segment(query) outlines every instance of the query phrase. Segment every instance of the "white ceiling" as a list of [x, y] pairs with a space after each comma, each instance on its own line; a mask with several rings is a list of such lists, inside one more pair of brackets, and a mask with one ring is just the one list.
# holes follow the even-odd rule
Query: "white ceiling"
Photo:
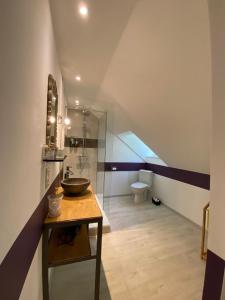
[[[90, 14], [88, 20], [82, 20], [77, 12], [78, 1], [51, 0], [57, 42], [66, 91], [71, 105], [77, 95], [83, 104], [94, 105], [103, 105], [108, 112], [111, 130], [115, 133], [131, 130], [136, 134], [159, 156], [170, 166], [202, 172], [209, 173], [209, 161], [211, 97], [211, 70], [209, 24], [207, 0], [142, 0], [136, 1], [120, 0], [98, 0], [89, 2]], [[78, 72], [83, 76], [83, 83], [77, 84], [74, 78]]]
[[[122, 33], [126, 25], [133, 8], [137, 0], [89, 0], [85, 1], [89, 9], [89, 18], [83, 19], [78, 12], [78, 8], [82, 1], [76, 0], [51, 0], [51, 7], [58, 51], [67, 95], [69, 104], [73, 104], [76, 97], [78, 97], [82, 104], [94, 104], [98, 89], [103, 79], [112, 56], [119, 42]], [[75, 79], [76, 74], [82, 75], [82, 83], [77, 83]]]

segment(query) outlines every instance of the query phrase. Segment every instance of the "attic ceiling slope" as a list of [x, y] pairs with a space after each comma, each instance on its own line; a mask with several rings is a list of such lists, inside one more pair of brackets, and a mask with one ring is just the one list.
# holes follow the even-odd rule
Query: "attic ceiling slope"
[[[168, 1], [160, 0], [134, 0], [114, 1], [104, 0], [86, 1], [90, 10], [90, 15], [87, 21], [81, 20], [78, 14], [78, 0], [52, 0], [51, 4], [57, 44], [66, 91], [70, 104], [73, 104], [74, 98], [78, 96], [82, 104], [103, 106], [109, 113], [110, 129], [117, 133], [131, 130], [137, 135], [170, 166], [206, 173], [209, 173], [209, 146], [211, 91], [211, 65], [208, 8], [206, 0], [172, 0]], [[77, 83], [74, 77], [78, 73], [82, 75], [82, 83]]]
[[208, 8], [206, 0], [174, 0], [168, 1], [160, 0], [154, 1], [144, 0], [138, 2], [133, 10], [116, 50], [113, 56], [101, 86], [101, 91], [98, 96], [109, 103], [113, 103], [111, 111], [111, 130], [117, 133], [127, 130], [131, 130], [135, 133], [156, 153], [170, 166], [209, 174], [209, 152], [211, 89], [211, 64]]
[[[88, 18], [82, 19], [78, 12], [79, 5], [82, 1], [76, 0], [51, 0], [51, 7], [57, 45], [67, 96], [72, 105], [75, 97], [79, 97], [83, 104], [92, 104], [95, 102], [96, 94], [107, 70], [108, 66], [134, 6], [137, 0], [94, 0], [96, 1], [88, 0], [83, 1], [88, 6], [89, 12]], [[80, 83], [76, 83], [75, 76], [81, 74], [82, 80]]]

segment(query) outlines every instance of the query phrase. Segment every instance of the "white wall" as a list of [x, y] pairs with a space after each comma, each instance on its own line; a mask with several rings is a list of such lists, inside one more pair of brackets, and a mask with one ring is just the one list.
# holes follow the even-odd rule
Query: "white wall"
[[225, 260], [225, 244], [224, 231], [225, 209], [225, 186], [224, 182], [225, 166], [225, 98], [225, 55], [224, 57], [225, 49], [224, 29], [225, 27], [225, 2], [217, 0], [209, 0], [209, 6], [211, 26], [212, 52], [212, 64], [213, 86], [212, 125], [212, 138], [211, 161], [211, 193], [210, 216], [209, 241], [209, 249]]
[[[1, 186], [0, 235], [1, 246], [0, 251], [0, 262], [2, 261], [20, 232], [38, 205], [47, 187], [44, 184], [45, 165], [41, 161], [42, 146], [45, 142], [47, 97], [47, 82], [49, 73], [53, 74], [57, 82], [59, 97], [59, 113], [63, 113], [63, 94], [61, 73], [58, 64], [54, 40], [49, 3], [45, 0], [27, 1], [29, 0], [13, 1], [3, 0], [0, 5], [1, 16], [0, 20], [1, 54], [0, 67], [1, 71], [0, 75], [1, 93], [0, 98], [1, 102], [0, 119], [1, 152], [0, 161], [1, 168], [0, 177]], [[40, 270], [41, 260], [40, 255], [35, 255], [21, 298], [23, 300], [41, 300], [41, 274]], [[50, 174], [50, 184], [58, 172], [60, 166], [52, 164], [48, 166]], [[63, 144], [62, 140], [58, 140], [58, 144]]]
[[113, 133], [120, 133], [128, 130], [132, 131], [166, 163], [172, 167], [205, 173], [209, 173], [209, 167], [211, 90], [210, 39], [207, 0], [160, 0], [154, 1], [145, 0], [137, 2], [129, 19], [111, 61], [101, 86], [99, 97], [106, 102], [106, 106], [112, 114]]
[[198, 225], [202, 226], [203, 207], [209, 202], [209, 198], [210, 194], [209, 191], [181, 182], [165, 177], [158, 175], [154, 174], [153, 181], [154, 195], [158, 197], [164, 204], [176, 211]]
[[104, 196], [111, 197], [109, 196], [126, 195], [131, 194], [130, 185], [138, 180], [138, 172], [136, 171], [117, 171], [115, 172], [106, 172], [105, 175], [105, 179]]

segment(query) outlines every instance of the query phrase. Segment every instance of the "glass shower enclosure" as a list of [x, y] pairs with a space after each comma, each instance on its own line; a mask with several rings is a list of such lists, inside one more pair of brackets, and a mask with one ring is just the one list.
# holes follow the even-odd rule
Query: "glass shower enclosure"
[[69, 167], [71, 171], [70, 177], [81, 177], [88, 178], [91, 182], [93, 191], [97, 196], [102, 208], [104, 207], [103, 194], [104, 196], [104, 186], [105, 174], [104, 167], [106, 151], [106, 137], [107, 113], [103, 111], [99, 111], [92, 108], [81, 106], [74, 107], [67, 107], [67, 116], [71, 123], [65, 127], [65, 153], [67, 157], [64, 164], [64, 168]]

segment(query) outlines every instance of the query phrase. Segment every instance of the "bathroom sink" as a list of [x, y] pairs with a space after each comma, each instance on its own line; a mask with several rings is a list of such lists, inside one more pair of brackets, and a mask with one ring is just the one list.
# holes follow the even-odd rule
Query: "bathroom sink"
[[88, 187], [90, 184], [90, 180], [89, 180], [85, 178], [69, 178], [61, 181], [61, 184], [64, 190], [64, 193], [67, 195], [78, 195], [86, 191]]

